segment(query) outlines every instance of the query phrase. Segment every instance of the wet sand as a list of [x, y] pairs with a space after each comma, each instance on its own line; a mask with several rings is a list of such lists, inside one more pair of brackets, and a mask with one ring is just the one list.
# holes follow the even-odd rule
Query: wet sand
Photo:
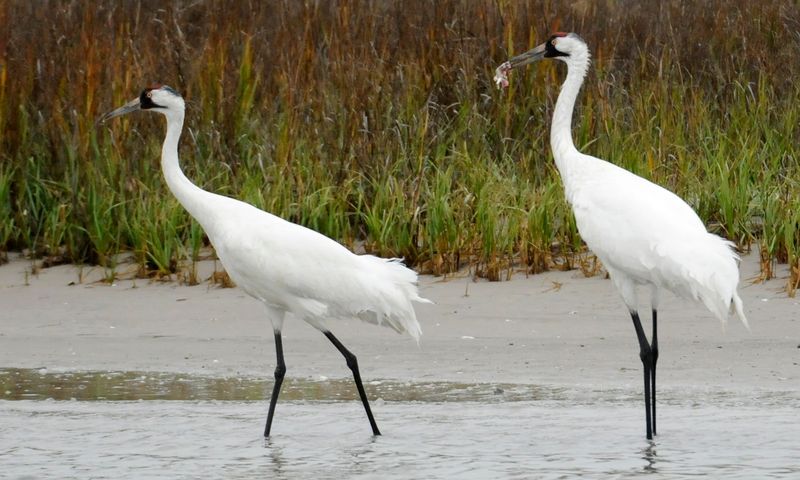
[[[448, 278], [421, 276], [421, 293], [437, 303], [416, 308], [424, 333], [419, 346], [409, 337], [356, 321], [333, 323], [333, 332], [358, 356], [364, 380], [377, 379], [418, 382], [445, 381], [470, 383], [495, 382], [583, 388], [597, 391], [618, 388], [640, 391], [641, 368], [635, 334], [628, 313], [609, 281], [598, 276], [586, 279], [578, 270], [527, 276], [519, 272], [506, 282], [475, 281], [465, 275]], [[205, 283], [191, 287], [145, 280], [117, 280], [112, 286], [98, 281], [103, 269], [60, 266], [30, 274], [31, 263], [14, 254], [11, 262], [0, 267], [0, 368], [46, 368], [50, 371], [145, 371], [271, 378], [275, 357], [271, 326], [261, 305], [238, 289], [223, 289]], [[750, 333], [734, 318], [725, 329], [701, 306], [666, 294], [659, 314], [659, 390], [690, 391], [716, 390], [800, 393], [800, 298], [788, 298], [783, 290], [787, 272], [779, 268], [777, 278], [761, 285], [752, 283], [758, 272], [757, 255], [749, 255], [743, 260], [741, 294], [752, 329]], [[288, 378], [347, 378], [351, 375], [340, 355], [319, 332], [298, 319], [288, 318], [283, 332]], [[214, 267], [209, 261], [200, 268], [205, 278]], [[649, 315], [644, 315], [644, 324], [649, 336]]]

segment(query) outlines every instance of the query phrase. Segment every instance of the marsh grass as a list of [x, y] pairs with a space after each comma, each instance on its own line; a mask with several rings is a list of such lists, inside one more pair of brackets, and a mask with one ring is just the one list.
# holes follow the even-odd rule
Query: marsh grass
[[445, 275], [467, 266], [478, 275], [501, 281], [519, 269], [532, 273], [554, 268], [580, 268], [589, 276], [599, 269], [582, 244], [551, 159], [548, 143], [549, 120], [564, 70], [553, 62], [513, 74], [511, 89], [501, 93], [493, 88], [491, 73], [501, 61], [542, 41], [551, 30], [577, 30], [593, 49], [593, 65], [575, 113], [574, 138], [582, 151], [610, 160], [677, 193], [694, 207], [711, 230], [732, 240], [744, 251], [757, 244], [762, 250], [762, 278], [771, 278], [775, 261], [791, 265], [786, 291], [793, 295], [800, 281], [800, 218], [798, 146], [800, 14], [796, 2], [704, 2], [399, 1], [263, 2], [116, 2], [11, 0], [0, 3], [0, 251], [26, 249], [32, 257], [105, 265], [110, 281], [117, 275], [119, 252], [131, 252], [139, 275], [198, 283], [195, 265], [208, 241], [166, 189], [158, 165], [164, 120], [151, 115], [133, 115], [95, 126], [97, 116], [126, 102], [152, 81], [167, 83], [183, 93], [189, 105], [180, 155], [187, 175], [205, 189], [241, 199], [369, 253], [402, 257], [422, 271]]

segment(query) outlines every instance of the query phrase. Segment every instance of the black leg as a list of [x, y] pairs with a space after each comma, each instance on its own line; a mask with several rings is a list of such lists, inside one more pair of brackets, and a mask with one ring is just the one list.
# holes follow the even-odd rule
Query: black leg
[[651, 406], [651, 399], [650, 392], [651, 388], [652, 356], [652, 351], [643, 329], [637, 312], [633, 311], [631, 314], [638, 339], [640, 346], [640, 358], [643, 364], [644, 376], [644, 388], [646, 419], [646, 433], [647, 439], [652, 439]]
[[363, 386], [358, 367], [356, 356], [349, 351], [330, 331], [328, 331], [323, 333], [342, 354], [345, 358], [348, 366], [353, 373], [354, 380], [359, 394], [367, 415], [374, 435], [381, 435], [370, 408], [366, 393]]
[[657, 435], [656, 420], [656, 366], [658, 358], [657, 322], [657, 312], [654, 308], [652, 311], [652, 321], [653, 331], [651, 341], [652, 364], [651, 368], [652, 398], [652, 431], [653, 435]]
[[650, 381], [651, 377], [651, 369], [647, 361], [643, 359], [644, 389], [644, 393], [646, 413], [646, 437], [648, 440], [652, 439], [652, 409]]
[[275, 377], [275, 381], [269, 407], [268, 416], [265, 428], [264, 435], [265, 437], [269, 437], [275, 408], [281, 388], [286, 369], [284, 359], [282, 345], [282, 338], [280, 332], [275, 332], [275, 341], [277, 360], [276, 368], [274, 373]]

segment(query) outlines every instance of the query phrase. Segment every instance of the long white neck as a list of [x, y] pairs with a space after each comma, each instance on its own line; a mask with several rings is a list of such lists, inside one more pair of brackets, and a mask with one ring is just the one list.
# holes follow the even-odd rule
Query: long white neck
[[568, 74], [563, 84], [555, 106], [550, 135], [551, 146], [556, 164], [566, 188], [568, 189], [581, 159], [580, 155], [573, 142], [571, 131], [572, 117], [577, 96], [589, 66], [589, 55], [588, 51], [573, 54], [567, 62], [568, 68]]
[[178, 146], [184, 119], [184, 111], [176, 112], [172, 111], [165, 115], [167, 119], [167, 127], [166, 136], [162, 147], [161, 168], [168, 187], [184, 208], [205, 228], [209, 222], [211, 213], [204, 206], [208, 197], [212, 195], [193, 184], [184, 174], [179, 166]]

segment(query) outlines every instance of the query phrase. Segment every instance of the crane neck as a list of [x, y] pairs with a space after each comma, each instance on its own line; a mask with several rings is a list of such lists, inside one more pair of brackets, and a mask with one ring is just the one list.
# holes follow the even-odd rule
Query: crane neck
[[210, 212], [204, 206], [211, 193], [205, 191], [195, 185], [185, 176], [180, 167], [178, 153], [178, 146], [184, 120], [184, 111], [171, 111], [165, 114], [167, 121], [166, 137], [162, 146], [161, 168], [169, 189], [181, 204], [205, 229], [210, 223]]
[[568, 74], [563, 84], [555, 106], [550, 135], [551, 147], [558, 170], [567, 188], [576, 171], [578, 161], [581, 156], [574, 144], [571, 132], [572, 117], [577, 97], [589, 66], [589, 55], [588, 50], [584, 52], [579, 52], [572, 55], [567, 62], [568, 68]]

